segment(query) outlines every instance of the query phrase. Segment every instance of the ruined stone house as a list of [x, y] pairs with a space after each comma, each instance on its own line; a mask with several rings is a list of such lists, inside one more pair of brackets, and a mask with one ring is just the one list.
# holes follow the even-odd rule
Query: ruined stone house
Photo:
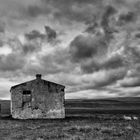
[[65, 117], [64, 100], [64, 92], [65, 86], [48, 81], [41, 79], [41, 75], [39, 74], [37, 74], [35, 79], [34, 80], [19, 84], [19, 85], [12, 86], [10, 90], [11, 94], [11, 114], [13, 118], [23, 119], [38, 118], [63, 118]]

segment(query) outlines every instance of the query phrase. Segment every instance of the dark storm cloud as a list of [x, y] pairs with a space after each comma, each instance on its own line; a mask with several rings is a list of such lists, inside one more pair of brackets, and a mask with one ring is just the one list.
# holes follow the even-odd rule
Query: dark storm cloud
[[[29, 16], [33, 17], [37, 17], [39, 15], [44, 13], [44, 10], [41, 9], [44, 9], [36, 5], [33, 6], [33, 5], [29, 6], [28, 7], [28, 11], [27, 9]], [[47, 13], [47, 10], [46, 11]]]
[[[8, 47], [13, 50], [10, 54], [0, 55], [0, 74], [10, 72], [9, 76], [19, 73], [23, 76], [30, 76], [36, 73], [41, 73], [51, 79], [54, 79], [58, 82], [64, 83], [70, 87], [69, 91], [78, 91], [89, 90], [93, 93], [94, 89], [96, 90], [110, 93], [109, 87], [112, 88], [111, 92], [117, 95], [121, 92], [121, 89], [125, 89], [139, 87], [139, 73], [137, 69], [136, 74], [133, 71], [131, 76], [127, 76], [129, 70], [134, 68], [135, 65], [139, 64], [140, 60], [140, 53], [138, 39], [140, 35], [135, 35], [137, 40], [128, 41], [126, 36], [127, 32], [133, 32], [134, 27], [138, 32], [136, 24], [140, 23], [136, 17], [138, 15], [138, 11], [133, 4], [136, 0], [133, 1], [129, 0], [59, 0], [34, 0], [26, 1], [12, 0], [17, 3], [14, 3], [9, 0], [1, 0], [5, 3], [11, 3], [8, 11], [6, 9], [6, 19], [4, 16], [5, 21], [8, 21], [8, 28], [0, 25], [0, 32], [3, 33], [7, 30], [6, 34], [11, 32], [12, 36], [8, 35], [11, 39], [13, 34], [19, 39], [11, 41], [5, 39], [2, 41], [2, 45]], [[52, 26], [45, 26], [43, 33], [39, 29], [42, 23], [43, 25], [47, 24]], [[62, 39], [62, 44], [52, 45], [57, 39]], [[66, 33], [59, 38], [58, 34], [60, 30]], [[19, 32], [14, 31], [13, 27], [18, 28]], [[117, 92], [115, 86], [120, 86], [120, 88]], [[27, 23], [28, 27], [20, 26]], [[15, 19], [13, 24], [10, 19]], [[102, 95], [98, 91], [96, 94]], [[0, 16], [1, 14], [1, 6], [0, 7]], [[24, 31], [25, 35], [21, 36]], [[67, 46], [70, 41], [70, 44], [67, 48]], [[127, 95], [126, 91], [124, 95]], [[56, 46], [58, 47], [51, 47]]]
[[106, 34], [110, 33], [111, 32], [111, 28], [109, 26], [109, 20], [110, 16], [116, 13], [117, 12], [115, 8], [109, 5], [105, 7], [105, 11], [102, 17], [101, 25], [103, 28]]
[[[140, 60], [140, 52], [139, 45], [138, 44], [134, 44], [134, 46], [127, 46], [127, 48], [125, 48], [125, 53], [127, 57], [127, 60], [125, 60], [129, 62], [127, 63], [132, 63], [130, 64], [136, 66], [134, 65], [139, 64]], [[135, 40], [133, 40], [133, 43], [140, 43]]]
[[46, 35], [39, 32], [40, 31], [34, 30], [29, 33], [27, 33], [26, 32], [25, 37], [30, 40], [37, 39], [37, 38], [44, 39]]
[[34, 44], [29, 43], [25, 44], [22, 46], [22, 49], [24, 54], [32, 53], [36, 51], [41, 49], [42, 48], [36, 45], [38, 44]]
[[104, 42], [104, 38], [96, 38], [95, 36], [89, 35], [83, 36], [85, 35], [82, 35], [78, 36], [71, 42], [70, 47], [71, 60], [76, 63], [78, 62], [81, 66], [82, 70], [85, 72], [92, 73], [94, 71], [105, 68], [115, 68], [122, 65], [122, 60], [119, 56], [113, 57], [107, 60], [106, 59], [106, 58], [100, 62], [98, 62], [98, 59], [100, 59], [100, 54], [106, 53], [107, 50], [105, 40]]
[[13, 53], [14, 54], [10, 54], [6, 56], [0, 56], [0, 71], [5, 71], [3, 72], [9, 71], [13, 71], [17, 70], [22, 69], [25, 63], [25, 58], [24, 58], [21, 56], [17, 54]]
[[120, 15], [119, 20], [122, 21], [127, 22], [131, 22], [135, 20], [135, 14], [132, 12], [127, 12], [129, 13]]
[[113, 84], [118, 80], [123, 79], [125, 77], [126, 73], [126, 69], [125, 68], [121, 68], [119, 69], [118, 69], [106, 71], [106, 75], [100, 80], [96, 80], [95, 82], [95, 86], [93, 86], [93, 88], [97, 88], [102, 87]]
[[[96, 28], [103, 29], [103, 32], [99, 33], [101, 34], [90, 32], [88, 34], [80, 35], [74, 38], [74, 39], [70, 44], [70, 48], [71, 60], [76, 63], [78, 62], [80, 65], [83, 71], [87, 73], [91, 73], [95, 71], [97, 71], [101, 69], [115, 69], [120, 67], [124, 67], [124, 60], [123, 56], [116, 54], [112, 56], [107, 56], [107, 54], [109, 47], [108, 47], [110, 42], [113, 38], [113, 33], [109, 32], [110, 28], [108, 19], [102, 19], [107, 21], [100, 27], [96, 26], [98, 27]], [[107, 15], [108, 16], [114, 13], [111, 7], [108, 7], [105, 11], [106, 14], [103, 16]], [[107, 26], [104, 25], [107, 24]]]
[[41, 50], [42, 49], [42, 45], [41, 45], [40, 41], [36, 40], [30, 41], [31, 40], [27, 40], [25, 41], [27, 42], [23, 43], [17, 38], [12, 38], [14, 39], [9, 39], [7, 40], [7, 44], [5, 43], [4, 45], [8, 45], [12, 50], [11, 54], [15, 54], [14, 53], [20, 56], [21, 56], [22, 59], [22, 56], [24, 60], [25, 56], [29, 56], [29, 55], [37, 52]]
[[118, 23], [116, 24], [122, 25], [126, 25], [126, 24], [131, 22], [131, 23], [135, 21], [136, 21], [136, 17], [137, 17], [135, 13], [130, 11], [127, 13], [123, 13], [119, 15]]
[[107, 69], [105, 70], [120, 68], [120, 67], [124, 67], [125, 65], [124, 66], [124, 61], [122, 57], [118, 55], [111, 57], [107, 59], [108, 58], [103, 58], [105, 59], [100, 62], [98, 62], [98, 60], [93, 59], [95, 58], [91, 58], [91, 62], [90, 60], [88, 64], [86, 61], [83, 63], [81, 63], [81, 67], [83, 71], [87, 73], [91, 73], [95, 71], [97, 71], [101, 69]]
[[[127, 6], [127, 3], [130, 3], [129, 1], [113, 0], [115, 1], [110, 0], [109, 2], [105, 0], [68, 0], [70, 1], [62, 0], [57, 1], [55, 0], [46, 0], [34, 1], [30, 0], [30, 2], [27, 2], [26, 0], [25, 5], [22, 1], [20, 5], [18, 1], [17, 3], [16, 3], [18, 7], [20, 6], [19, 11], [17, 11], [21, 14], [18, 16], [22, 15], [21, 17], [27, 18], [30, 20], [29, 18], [36, 18], [40, 16], [47, 17], [52, 17], [57, 20], [62, 20], [64, 23], [66, 19], [70, 21], [74, 21], [83, 22], [87, 23], [89, 21], [93, 21], [95, 16], [98, 18], [102, 15], [103, 15], [103, 20], [102, 24], [107, 25], [107, 21], [109, 16], [110, 16], [116, 12], [116, 9], [119, 9], [118, 5]], [[131, 15], [133, 14], [129, 14], [125, 16], [125, 19], [129, 20], [130, 18], [130, 21], [133, 16]], [[136, 4], [138, 2], [135, 1], [133, 2], [131, 2], [132, 5]], [[103, 14], [104, 9], [106, 9], [106, 12]], [[14, 0], [16, 1], [18, 0]]]
[[45, 28], [45, 33], [41, 33], [41, 32], [37, 30], [33, 30], [29, 33], [26, 33], [25, 36], [28, 40], [33, 40], [38, 39], [45, 40], [45, 39], [49, 41], [47, 42], [51, 42], [57, 38], [57, 34], [55, 30], [48, 26], [43, 27]]
[[[85, 32], [92, 33], [94, 34], [96, 31], [96, 30], [98, 27], [99, 26], [97, 22], [95, 21], [92, 23], [87, 23], [89, 24], [85, 31]], [[95, 18], [95, 20], [96, 20], [96, 19]]]
[[3, 43], [4, 44], [2, 40], [0, 40], [0, 47], [3, 47]]
[[[40, 59], [40, 63], [43, 68], [45, 73], [51, 73], [49, 74], [53, 73], [68, 72], [72, 70], [74, 68], [72, 67], [76, 67], [69, 61], [69, 57], [68, 50], [66, 49], [57, 49], [59, 50], [55, 50], [55, 53], [47, 55], [42, 56]], [[45, 69], [46, 68], [48, 69]]]
[[72, 56], [72, 60], [75, 61], [80, 61], [82, 59], [90, 58], [95, 54], [97, 53], [97, 49], [98, 45], [96, 42], [96, 41], [93, 36], [86, 36], [80, 35], [78, 36], [71, 42], [70, 47], [70, 52]]
[[[30, 74], [32, 73], [41, 72], [45, 74], [52, 73], [56, 73], [62, 71], [64, 67], [65, 62], [63, 61], [67, 60], [66, 55], [67, 57], [66, 48], [64, 51], [60, 49], [60, 53], [59, 51], [55, 52], [58, 54], [50, 54], [47, 56], [38, 56], [37, 60], [38, 60], [40, 64], [41, 65], [37, 66], [31, 63], [30, 58], [31, 57], [35, 54], [35, 58], [38, 52], [41, 52], [43, 46], [42, 44], [44, 40], [44, 43], [51, 43], [48, 45], [52, 46], [52, 43], [56, 41], [55, 40], [57, 36], [56, 31], [51, 28], [52, 27], [46, 26], [45, 25], [45, 29], [44, 33], [42, 33], [38, 32], [40, 31], [34, 30], [29, 33], [24, 34], [25, 38], [24, 39], [24, 44], [18, 37], [14, 36], [9, 37], [11, 38], [6, 38], [6, 40], [3, 45], [6, 46], [8, 46], [11, 50], [12, 51], [8, 54], [4, 55], [0, 55], [0, 71], [3, 72], [11, 72], [19, 70], [21, 74], [31, 75]], [[47, 66], [47, 70], [46, 72], [46, 67], [44, 66]], [[67, 68], [66, 66], [66, 68], [65, 71]]]
[[[44, 75], [52, 75], [50, 74], [55, 75], [56, 73], [56, 75], [60, 73], [68, 73], [74, 69], [75, 65], [74, 65], [69, 61], [69, 57], [68, 50], [66, 49], [60, 49], [60, 47], [57, 51], [57, 48], [53, 53], [40, 56], [38, 56], [38, 59], [39, 65], [34, 64], [30, 63], [26, 65], [26, 67], [22, 72], [27, 75], [34, 75], [36, 73], [40, 73]], [[62, 77], [61, 79], [63, 79]]]
[[50, 39], [50, 41], [55, 39], [57, 36], [57, 35], [56, 31], [51, 28], [52, 27], [46, 26], [45, 25], [45, 29], [48, 39], [49, 41]]
[[46, 16], [51, 15], [55, 18], [53, 19], [61, 20], [66, 19], [70, 20], [81, 21], [85, 22], [93, 18], [93, 14], [94, 16], [98, 11], [99, 13], [99, 8], [97, 8], [102, 6], [102, 0], [101, 1], [91, 0], [93, 1], [89, 0], [84, 1], [84, 0], [81, 1], [77, 0], [72, 0], [68, 1], [62, 0], [57, 1], [53, 0], [40, 0], [43, 2], [40, 4], [33, 4], [28, 6], [27, 11], [27, 15], [31, 16], [32, 17], [37, 17], [41, 15]]
[[[104, 6], [104, 10], [100, 13], [102, 13], [100, 18], [96, 18], [98, 17], [96, 15], [93, 20], [87, 23], [88, 26], [87, 27], [85, 31], [86, 32], [95, 34], [99, 34], [100, 35], [102, 33], [104, 33], [105, 35], [106, 42], [110, 40], [112, 37], [113, 32], [117, 32], [116, 31], [111, 25], [110, 27], [111, 17], [118, 12], [116, 11], [118, 10], [114, 9], [116, 8], [110, 5], [106, 5], [108, 6]], [[99, 31], [100, 29], [100, 33]], [[102, 29], [102, 32], [101, 31]]]
[[125, 4], [127, 2], [124, 0], [114, 0], [114, 3], [117, 4]]
[[[71, 42], [70, 47], [70, 52], [72, 56], [72, 60], [79, 63], [83, 72], [90, 73], [101, 70], [102, 69], [115, 69], [121, 67], [125, 67], [125, 66], [128, 56], [132, 56], [131, 57], [133, 61], [138, 62], [140, 57], [139, 53], [139, 49], [136, 47], [131, 47], [125, 46], [124, 51], [125, 52], [122, 52], [127, 54], [127, 58], [125, 59], [124, 55], [122, 54], [119, 55], [116, 50], [113, 56], [109, 56], [107, 53], [110, 46], [111, 41], [116, 39], [115, 33], [118, 33], [122, 31], [118, 28], [116, 28], [117, 26], [116, 22], [118, 22], [112, 18], [116, 18], [117, 15], [118, 17], [118, 11], [113, 6], [110, 5], [106, 6], [101, 17], [101, 19], [96, 22], [90, 23], [88, 28], [87, 26], [86, 32], [89, 34], [85, 36], [83, 35], [78, 36]], [[128, 23], [129, 22], [133, 22], [135, 19], [135, 15], [133, 12], [129, 12], [125, 14], [121, 14], [121, 19], [119, 20], [122, 20]], [[111, 44], [111, 49], [116, 47], [112, 45], [116, 45], [115, 44]], [[90, 28], [93, 31], [89, 31]], [[92, 39], [90, 36], [92, 36], [93, 35]], [[122, 30], [124, 30], [123, 27]], [[130, 58], [129, 61], [131, 61]], [[118, 42], [115, 43], [117, 44]]]
[[0, 54], [0, 72], [13, 72], [13, 73], [18, 70], [21, 74], [23, 68], [26, 64], [28, 60], [29, 55], [35, 53], [36, 51], [41, 49], [41, 45], [40, 47], [37, 42], [29, 43], [31, 42], [26, 42], [26, 44], [22, 44], [20, 40], [18, 38], [14, 37], [13, 38], [11, 37], [12, 38], [7, 39], [7, 40], [3, 45], [9, 46], [9, 47], [11, 50], [12, 51], [8, 54], [4, 55]]
[[137, 38], [140, 38], [140, 33], [138, 33], [134, 36]]
[[0, 33], [4, 33], [5, 31], [5, 23], [0, 21]]
[[[72, 56], [72, 60], [76, 62], [80, 62], [81, 67], [84, 72], [93, 73], [91, 72], [96, 71], [100, 69], [111, 69], [123, 66], [123, 61], [121, 57], [117, 55], [110, 58], [107, 58], [106, 55], [110, 41], [113, 37], [113, 33], [114, 31], [110, 25], [110, 17], [116, 13], [117, 12], [115, 8], [109, 5], [110, 6], [106, 6], [104, 11], [103, 12], [100, 22], [96, 23], [94, 22], [91, 24], [89, 26], [86, 30], [89, 34], [85, 35], [87, 36], [81, 35], [78, 36], [71, 42], [70, 47], [70, 52]], [[97, 31], [95, 34], [94, 30], [98, 30]], [[89, 29], [91, 29], [94, 31], [89, 31]], [[99, 60], [102, 59], [104, 60]]]
[[87, 62], [86, 61], [80, 64], [81, 68], [84, 73], [92, 73], [96, 71], [99, 71], [100, 69], [100, 63], [99, 65], [96, 61], [92, 61], [92, 59], [89, 63]]
[[122, 67], [124, 66], [124, 62], [122, 57], [120, 55], [116, 55], [116, 56], [111, 57], [105, 61], [102, 65], [103, 68], [108, 69], [113, 69], [117, 68]]
[[[118, 69], [102, 70], [101, 70], [97, 72], [91, 73], [93, 74], [88, 74], [84, 77], [80, 79], [80, 81], [78, 85], [75, 86], [77, 86], [76, 90], [78, 91], [85, 90], [102, 90], [106, 89], [110, 86], [111, 86], [115, 85], [117, 81], [123, 79], [125, 77], [126, 73], [126, 68], [116, 68]], [[110, 90], [113, 91], [113, 90], [114, 89]], [[73, 86], [74, 88], [74, 85]], [[109, 92], [109, 89], [108, 90]]]

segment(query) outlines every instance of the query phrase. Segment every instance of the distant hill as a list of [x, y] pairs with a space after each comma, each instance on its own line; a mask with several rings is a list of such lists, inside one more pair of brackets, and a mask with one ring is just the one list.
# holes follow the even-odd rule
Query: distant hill
[[115, 98], [108, 98], [94, 99], [67, 99], [64, 101], [69, 102], [77, 102], [75, 101], [80, 102], [95, 102], [104, 101], [102, 102], [111, 101], [109, 102], [116, 101], [117, 102], [122, 101], [126, 101], [130, 102], [133, 101], [131, 102], [138, 101], [136, 102], [140, 101], [140, 97], [117, 97]]
[[[109, 113], [118, 114], [127, 114], [131, 113], [136, 114], [140, 114], [140, 97], [122, 97], [120, 98], [115, 98], [97, 99], [66, 99], [65, 102], [65, 106], [66, 116], [80, 116], [89, 115], [93, 115], [97, 113], [105, 114]], [[0, 100], [1, 111], [0, 113], [1, 115], [6, 114], [10, 115], [10, 100]]]
[[113, 114], [139, 114], [140, 112], [140, 97], [122, 97], [120, 98], [115, 98], [97, 99], [71, 99], [65, 100], [65, 103], [66, 113], [68, 116], [77, 115], [77, 116], [82, 115], [82, 116], [87, 115], [92, 115], [97, 113], [106, 114], [110, 113]]
[[5, 114], [10, 114], [10, 100], [0, 100], [0, 116], [7, 115]]

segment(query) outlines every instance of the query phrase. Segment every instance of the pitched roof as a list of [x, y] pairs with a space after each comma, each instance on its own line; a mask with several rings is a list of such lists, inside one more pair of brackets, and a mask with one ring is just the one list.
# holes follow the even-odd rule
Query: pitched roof
[[[38, 79], [33, 79], [35, 80], [32, 80], [19, 84], [12, 86], [10, 90], [10, 92], [12, 88], [13, 89], [19, 86], [26, 85], [28, 83], [36, 81]], [[65, 88], [65, 86], [54, 82], [48, 81], [43, 79], [39, 79], [42, 81], [46, 83], [50, 83], [61, 86], [64, 88]]]

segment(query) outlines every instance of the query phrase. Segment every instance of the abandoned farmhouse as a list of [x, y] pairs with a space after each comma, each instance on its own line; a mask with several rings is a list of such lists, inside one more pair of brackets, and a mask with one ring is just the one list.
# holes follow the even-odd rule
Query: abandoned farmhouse
[[11, 114], [13, 118], [22, 119], [42, 118], [52, 118], [50, 119], [57, 118], [65, 118], [64, 98], [65, 91], [64, 93], [65, 86], [48, 81], [44, 80], [41, 78], [41, 74], [37, 74], [35, 79], [34, 80], [19, 84], [19, 85], [12, 86], [10, 90], [11, 94]]

